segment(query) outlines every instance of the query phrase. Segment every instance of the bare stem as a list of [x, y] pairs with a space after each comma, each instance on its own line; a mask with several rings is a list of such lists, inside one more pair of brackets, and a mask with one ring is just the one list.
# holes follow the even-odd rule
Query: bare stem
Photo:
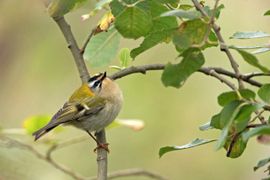
[[[130, 169], [120, 170], [115, 172], [109, 173], [108, 178], [109, 179], [113, 179], [126, 177], [133, 176], [141, 176], [148, 177], [152, 179], [161, 180], [167, 180], [167, 178], [163, 177], [160, 175], [143, 169], [139, 169], [135, 168], [136, 169]], [[97, 180], [97, 178], [95, 177], [91, 178], [88, 180]]]
[[83, 82], [87, 82], [89, 79], [89, 73], [87, 67], [85, 63], [82, 55], [80, 52], [80, 50], [73, 34], [70, 26], [62, 16], [61, 17], [57, 17], [53, 18], [55, 22], [56, 22], [64, 36], [68, 45], [68, 47], [70, 50], [73, 56], [75, 62], [82, 81]]
[[[213, 22], [213, 26], [212, 27], [220, 43], [220, 47], [221, 51], [225, 52], [230, 62], [231, 66], [234, 71], [238, 81], [239, 87], [239, 89], [243, 89], [244, 87], [244, 85], [241, 78], [240, 77], [241, 75], [239, 70], [239, 66], [234, 58], [231, 53], [231, 52], [226, 44], [224, 39], [220, 32], [220, 28], [217, 24]], [[208, 17], [209, 18], [208, 14], [205, 11], [200, 3], [196, 0], [192, 0], [193, 3], [196, 8], [204, 17]], [[215, 5], [216, 7], [219, 0], [216, 0], [216, 3]]]
[[1, 143], [4, 147], [9, 148], [16, 148], [26, 150], [30, 152], [36, 156], [38, 158], [45, 161], [57, 169], [63, 172], [71, 177], [76, 180], [85, 180], [88, 178], [84, 177], [83, 177], [72, 170], [57, 162], [50, 156], [45, 155], [41, 153], [34, 148], [30, 145], [16, 140], [14, 139], [3, 136], [1, 136], [2, 143]]
[[[147, 64], [149, 65], [133, 66], [129, 67], [119, 71], [110, 76], [110, 78], [115, 80], [126, 76], [131, 74], [138, 73], [146, 74], [147, 71], [162, 70], [164, 69], [166, 65], [164, 64]], [[237, 79], [237, 77], [235, 73], [228, 71], [222, 68], [214, 67], [203, 67], [198, 70], [198, 71], [207, 75], [213, 76], [221, 81], [224, 81], [224, 79], [216, 76], [216, 74], [211, 74], [211, 70], [213, 70], [217, 73], [221, 75], [222, 75]], [[257, 87], [261, 87], [262, 84], [257, 81], [251, 79], [246, 77], [245, 75], [240, 75], [240, 78], [244, 81], [249, 84]], [[232, 88], [232, 84], [230, 82], [230, 88]]]
[[[82, 54], [75, 39], [70, 27], [70, 25], [65, 21], [64, 17], [56, 17], [54, 18], [53, 18], [59, 27], [63, 34], [68, 44], [68, 46], [70, 50], [71, 51], [75, 62], [80, 75], [81, 80], [82, 82], [86, 82], [88, 81], [90, 76]], [[107, 174], [107, 153], [105, 150], [101, 149], [97, 151], [98, 174], [97, 176], [100, 177], [98, 180], [106, 180]], [[97, 139], [99, 142], [106, 143], [105, 131], [103, 129], [102, 131], [98, 133]], [[88, 41], [89, 41], [91, 37], [90, 37]]]

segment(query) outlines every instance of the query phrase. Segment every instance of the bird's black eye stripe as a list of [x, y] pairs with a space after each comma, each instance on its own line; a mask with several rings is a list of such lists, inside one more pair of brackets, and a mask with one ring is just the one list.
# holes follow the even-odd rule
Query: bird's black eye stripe
[[100, 84], [100, 80], [97, 80], [93, 85], [94, 88], [98, 87]]
[[89, 80], [89, 82], [92, 82], [96, 80], [100, 77], [101, 74], [99, 74], [92, 76]]

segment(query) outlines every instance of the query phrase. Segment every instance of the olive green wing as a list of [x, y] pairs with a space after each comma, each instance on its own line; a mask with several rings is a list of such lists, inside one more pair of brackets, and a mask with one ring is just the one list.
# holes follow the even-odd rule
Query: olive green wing
[[97, 113], [104, 108], [105, 104], [105, 100], [99, 97], [93, 96], [95, 97], [91, 97], [85, 98], [78, 102], [74, 102], [70, 103], [69, 102], [65, 103], [63, 107], [55, 114], [47, 125], [33, 133], [33, 136], [35, 136], [35, 140], [39, 139], [42, 136], [59, 125], [74, 120], [78, 119], [84, 116], [90, 116], [91, 114], [95, 114]]

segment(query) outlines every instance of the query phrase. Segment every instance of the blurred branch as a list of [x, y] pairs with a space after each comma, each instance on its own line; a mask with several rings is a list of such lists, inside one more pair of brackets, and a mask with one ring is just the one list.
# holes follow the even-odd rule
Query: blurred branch
[[[212, 27], [215, 32], [220, 43], [220, 47], [221, 51], [225, 52], [230, 62], [231, 66], [235, 73], [236, 77], [238, 81], [239, 87], [239, 89], [243, 89], [244, 88], [243, 79], [241, 79], [241, 75], [239, 70], [239, 66], [234, 58], [231, 53], [231, 52], [225, 42], [223, 37], [220, 32], [220, 27], [214, 22], [214, 18], [213, 17]], [[196, 0], [192, 0], [193, 3], [196, 8], [200, 13], [201, 11], [202, 16], [209, 18], [208, 14], [205, 11], [200, 3]], [[218, 4], [219, 0], [216, 0], [215, 7], [216, 8]], [[215, 16], [215, 13], [213, 13], [212, 16]]]
[[77, 174], [77, 173], [59, 163], [54, 160], [51, 156], [45, 155], [41, 153], [34, 148], [30, 145], [16, 140], [5, 136], [1, 136], [0, 139], [1, 145], [7, 148], [16, 148], [29, 151], [30, 152], [36, 156], [38, 158], [45, 161], [57, 169], [70, 176], [74, 179], [77, 180], [86, 180], [87, 178]]
[[[158, 174], [142, 169], [127, 169], [123, 170], [120, 170], [115, 172], [109, 173], [108, 178], [109, 179], [114, 179], [123, 177], [134, 176], [143, 176], [148, 177], [153, 179], [162, 180], [167, 180], [167, 178], [165, 178]], [[94, 177], [89, 179], [87, 180], [96, 180], [98, 179]]]
[[[75, 62], [80, 75], [80, 77], [82, 82], [86, 82], [88, 81], [90, 76], [88, 71], [82, 54], [75, 39], [70, 26], [63, 17], [53, 17], [54, 21], [56, 22], [59, 27], [65, 38], [69, 48], [72, 53]], [[101, 148], [99, 148], [97, 152], [98, 173], [97, 178], [101, 177], [101, 180], [106, 179], [107, 175], [107, 153], [105, 149]], [[101, 132], [96, 133], [97, 141], [101, 143], [106, 143], [105, 130], [99, 131]], [[90, 40], [91, 36], [89, 39]]]
[[70, 50], [72, 54], [81, 78], [82, 82], [87, 82], [89, 79], [89, 73], [87, 67], [85, 63], [82, 55], [80, 52], [80, 50], [73, 34], [70, 26], [62, 16], [60, 17], [55, 17], [53, 18], [55, 22], [56, 22], [64, 36], [68, 45], [68, 47]]
[[47, 151], [46, 155], [47, 157], [51, 157], [52, 152], [53, 152], [59, 149], [64, 148], [68, 146], [76, 144], [86, 140], [90, 138], [87, 136], [80, 136], [82, 137], [77, 137], [70, 139], [67, 140], [59, 143], [53, 144]]
[[[110, 78], [115, 80], [126, 76], [131, 74], [138, 73], [146, 74], [147, 71], [159, 70], [163, 70], [164, 69], [166, 65], [164, 64], [147, 64], [149, 65], [133, 66], [129, 67], [119, 71], [110, 76]], [[216, 76], [216, 74], [211, 74], [211, 72], [212, 70], [221, 75], [222, 75], [237, 79], [237, 75], [234, 73], [226, 70], [222, 68], [214, 67], [203, 67], [198, 70], [198, 72], [199, 72], [212, 76], [218, 79], [223, 82], [224, 82], [224, 79]], [[263, 85], [257, 81], [251, 79], [244, 75], [239, 74], [241, 79], [242, 80], [249, 84], [257, 87], [261, 87]]]
[[270, 73], [264, 73], [256, 72], [258, 73], [252, 72], [254, 73], [245, 74], [246, 78], [249, 79], [254, 78], [252, 77], [266, 76], [270, 76]]

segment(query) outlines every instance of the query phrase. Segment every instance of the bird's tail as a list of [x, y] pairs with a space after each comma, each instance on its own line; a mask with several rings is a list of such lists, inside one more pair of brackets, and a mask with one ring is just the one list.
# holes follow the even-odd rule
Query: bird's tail
[[60, 124], [50, 124], [49, 122], [49, 124], [42, 128], [34, 132], [32, 135], [35, 136], [35, 140], [34, 138], [35, 142], [37, 140], [44, 135], [59, 125]]

